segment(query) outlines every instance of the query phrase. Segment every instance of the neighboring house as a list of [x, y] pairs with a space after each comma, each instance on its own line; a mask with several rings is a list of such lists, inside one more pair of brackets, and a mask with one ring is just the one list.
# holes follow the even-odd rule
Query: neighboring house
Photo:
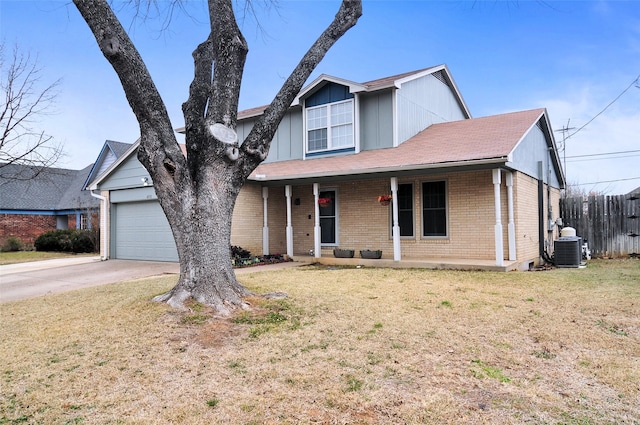
[[[455, 264], [469, 268], [492, 265], [500, 270], [525, 269], [540, 263], [543, 252], [551, 249], [558, 230], [559, 194], [565, 183], [546, 109], [538, 109], [473, 119], [446, 66], [442, 65], [360, 84], [323, 74], [301, 91], [275, 134], [268, 157], [249, 178], [238, 198], [232, 224], [232, 243], [256, 253], [286, 253], [295, 258], [314, 256], [316, 261], [330, 261], [336, 247], [364, 250], [383, 250], [382, 258], [393, 262], [432, 261]], [[177, 256], [170, 229], [160, 207], [149, 176], [135, 157], [136, 144], [90, 186], [104, 197], [109, 227], [103, 227], [104, 257], [175, 261]], [[239, 112], [237, 130], [240, 141], [244, 139], [264, 107]], [[392, 201], [388, 207], [379, 204], [379, 195], [391, 195]], [[328, 198], [328, 206], [319, 203]]]
[[52, 230], [74, 228], [81, 229], [90, 228], [97, 225], [99, 201], [84, 189], [88, 181], [97, 178], [96, 165], [108, 162], [107, 167], [131, 145], [117, 142], [106, 141], [97, 162], [80, 170], [74, 170], [48, 167], [35, 169], [26, 165], [10, 164], [0, 167], [0, 245], [4, 244], [7, 238], [14, 237], [26, 245], [32, 245], [39, 235]]

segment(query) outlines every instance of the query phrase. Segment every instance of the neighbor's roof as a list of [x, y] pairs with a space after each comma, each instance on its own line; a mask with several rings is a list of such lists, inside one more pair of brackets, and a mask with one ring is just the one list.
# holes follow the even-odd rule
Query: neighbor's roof
[[75, 170], [47, 167], [40, 169], [18, 164], [11, 164], [0, 167], [0, 209], [7, 210], [57, 211], [62, 210], [92, 208], [99, 206], [99, 201], [91, 196], [88, 192], [82, 190], [83, 183], [91, 169], [92, 165], [87, 166], [82, 170]]
[[475, 118], [432, 125], [403, 143], [399, 147], [364, 151], [356, 154], [303, 160], [293, 160], [260, 164], [249, 179], [260, 181], [273, 181], [342, 176], [417, 170], [479, 164], [507, 162], [510, 154], [527, 132], [535, 125], [545, 112], [545, 108], [479, 118]]

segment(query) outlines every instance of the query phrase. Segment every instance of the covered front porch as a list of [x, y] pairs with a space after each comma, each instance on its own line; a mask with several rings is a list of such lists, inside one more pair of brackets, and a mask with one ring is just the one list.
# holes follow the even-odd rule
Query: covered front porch
[[[513, 173], [504, 169], [495, 168], [474, 171], [428, 175], [376, 178], [359, 181], [306, 182], [302, 185], [262, 186], [261, 193], [263, 205], [262, 250], [265, 255], [277, 251], [301, 262], [334, 265], [380, 267], [508, 271], [524, 267], [516, 257], [513, 181]], [[425, 235], [427, 223], [423, 183], [439, 181], [445, 189], [441, 200], [444, 234], [433, 237]], [[374, 260], [358, 258], [359, 249], [378, 249], [384, 252], [383, 258]], [[386, 191], [391, 196], [391, 204], [386, 208], [372, 205], [372, 199]], [[356, 251], [355, 258], [334, 258], [333, 248], [350, 248]], [[328, 243], [323, 228], [327, 222], [335, 231], [335, 238]], [[324, 207], [322, 202], [329, 192], [333, 208]], [[399, 192], [400, 186], [408, 187], [408, 197]], [[401, 223], [401, 214], [405, 214], [405, 224]], [[411, 236], [406, 236], [407, 229]]]

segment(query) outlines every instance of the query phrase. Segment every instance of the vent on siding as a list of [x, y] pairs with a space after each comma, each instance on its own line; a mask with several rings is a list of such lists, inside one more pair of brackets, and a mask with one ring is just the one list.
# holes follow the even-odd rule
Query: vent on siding
[[448, 87], [450, 87], [448, 81], [448, 80], [442, 71], [438, 71], [432, 74], [432, 75], [441, 82]]

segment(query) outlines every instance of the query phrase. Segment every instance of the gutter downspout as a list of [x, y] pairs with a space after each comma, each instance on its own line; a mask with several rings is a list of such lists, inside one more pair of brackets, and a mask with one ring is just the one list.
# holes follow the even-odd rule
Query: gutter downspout
[[[92, 190], [88, 190], [92, 197], [99, 199], [101, 203], [100, 220], [100, 247], [101, 261], [107, 260], [106, 246], [107, 239], [106, 228], [106, 216], [107, 206], [106, 202], [107, 198], [101, 195], [95, 194]], [[104, 238], [102, 234], [103, 229], [105, 233]]]

